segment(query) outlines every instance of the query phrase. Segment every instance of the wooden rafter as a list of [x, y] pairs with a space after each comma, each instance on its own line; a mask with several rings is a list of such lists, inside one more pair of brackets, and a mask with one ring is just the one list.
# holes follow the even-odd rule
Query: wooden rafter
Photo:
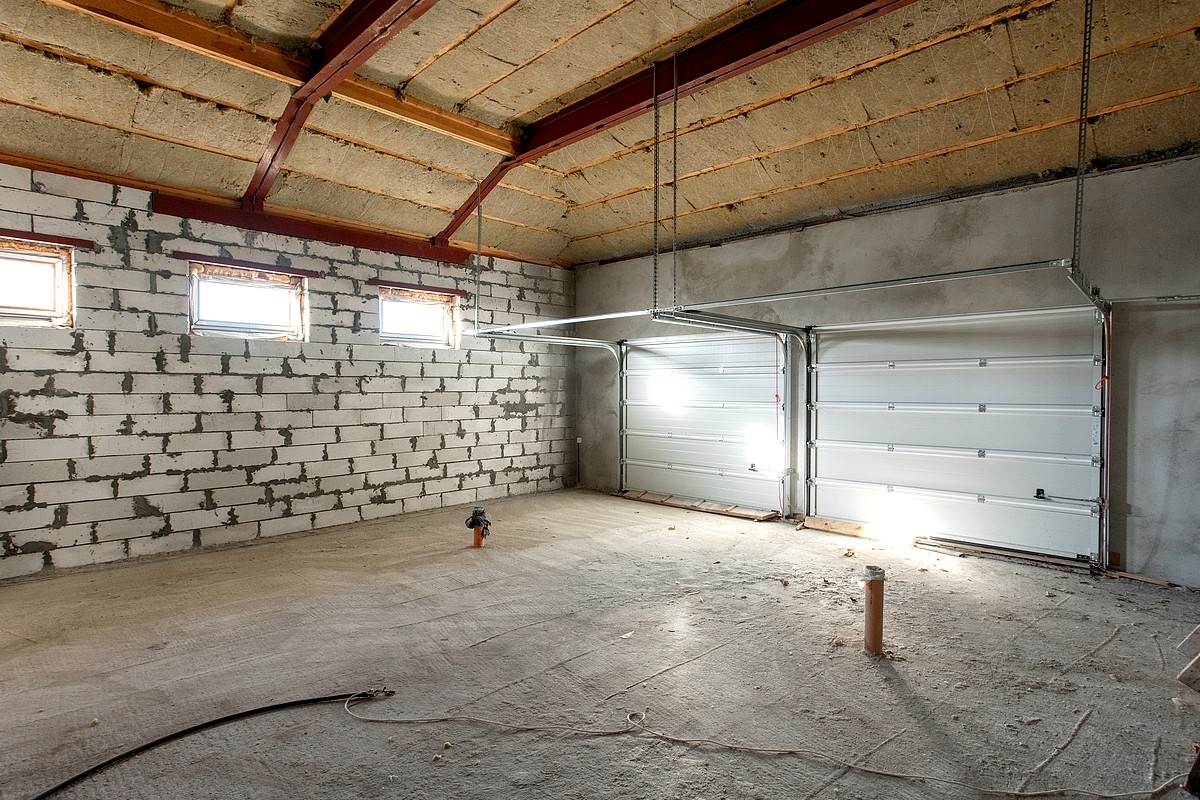
[[[236, 67], [296, 86], [303, 84], [317, 68], [312, 61], [285, 49], [155, 0], [44, 0], [51, 4], [90, 16], [134, 32], [160, 40]], [[393, 88], [352, 75], [332, 92], [336, 97], [504, 156], [512, 155], [516, 149], [513, 137], [504, 131], [422, 101], [404, 96]]]

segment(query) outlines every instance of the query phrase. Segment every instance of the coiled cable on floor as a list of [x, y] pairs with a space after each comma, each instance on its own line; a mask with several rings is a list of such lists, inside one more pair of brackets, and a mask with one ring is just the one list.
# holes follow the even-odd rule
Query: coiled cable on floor
[[33, 800], [42, 800], [53, 796], [76, 784], [117, 764], [160, 746], [202, 731], [254, 716], [297, 707], [332, 702], [345, 702], [353, 698], [368, 699], [395, 694], [389, 689], [370, 689], [365, 691], [300, 699], [273, 704], [238, 712], [191, 726], [166, 735], [128, 750], [91, 767], [34, 796]]

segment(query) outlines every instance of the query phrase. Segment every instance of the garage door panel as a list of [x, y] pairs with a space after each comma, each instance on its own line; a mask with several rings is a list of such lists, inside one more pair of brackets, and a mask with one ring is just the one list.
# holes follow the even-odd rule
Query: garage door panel
[[911, 322], [902, 326], [884, 326], [822, 331], [820, 357], [821, 364], [879, 361], [904, 361], [936, 358], [1003, 358], [1018, 353], [1028, 357], [1062, 356], [1066, 355], [1089, 356], [1093, 355], [1093, 336], [1087, 325], [1094, 313], [1089, 307], [1056, 312], [1054, 320], [1043, 316], [1030, 325], [1032, 317], [1024, 316], [961, 318]]
[[660, 371], [656, 372], [630, 374], [627, 381], [628, 398], [630, 402], [644, 402], [674, 405], [732, 402], [761, 403], [771, 401], [775, 393], [774, 375], [759, 376], [743, 374], [683, 373], [666, 366]]
[[996, 546], [1072, 559], [1089, 557], [1094, 550], [1098, 520], [1088, 508], [1046, 504], [1035, 507], [1008, 504], [1002, 501], [979, 502], [972, 497], [950, 498], [894, 491], [888, 492], [885, 487], [862, 487], [817, 481], [815, 497], [825, 516], [868, 524], [872, 533], [886, 537], [892, 529], [902, 534], [967, 542], [987, 546]]
[[775, 509], [779, 506], [778, 491], [778, 482], [773, 476], [750, 473], [734, 475], [701, 473], [630, 461], [627, 465], [627, 481], [629, 486], [637, 488], [648, 488], [652, 491], [681, 496], [727, 503], [755, 509]]
[[1027, 414], [1007, 414], [996, 411], [899, 411], [821, 407], [818, 413], [816, 435], [822, 439], [918, 446], [952, 447], [991, 450], [1009, 450], [1051, 453], [1088, 453], [1091, 449], [1077, 452], [1082, 443], [1090, 443], [1094, 427], [1098, 430], [1099, 419], [1090, 412]]
[[675, 465], [700, 465], [723, 464], [732, 469], [738, 468], [749, 469], [753, 457], [747, 444], [741, 437], [733, 437], [726, 441], [702, 441], [655, 437], [630, 432], [627, 441], [626, 456], [635, 460], [659, 460]]
[[750, 430], [775, 430], [776, 418], [772, 407], [727, 405], [723, 407], [675, 409], [650, 405], [637, 405], [631, 404], [627, 407], [629, 432], [640, 431], [659, 433], [703, 434], [715, 436], [743, 437]]
[[933, 392], [942, 403], [1017, 403], [1045, 405], [1089, 405], [1092, 397], [1090, 377], [1094, 368], [1091, 355], [1084, 362], [1066, 363], [1040, 363], [1036, 366], [1011, 365], [1005, 366], [914, 367], [897, 369], [870, 367], [821, 370], [821, 401], [900, 402], [918, 402], [929, 399]]
[[927, 489], [942, 489], [978, 495], [995, 494], [1017, 498], [1034, 498], [1038, 489], [1053, 497], [1093, 498], [1098, 485], [1099, 469], [1087, 456], [1060, 456], [1042, 461], [996, 454], [986, 454], [982, 457], [970, 452], [924, 453], [888, 452], [885, 447], [856, 448], [818, 445], [816, 459], [818, 473], [827, 479], [854, 480], [885, 485], [899, 478], [908, 486]]

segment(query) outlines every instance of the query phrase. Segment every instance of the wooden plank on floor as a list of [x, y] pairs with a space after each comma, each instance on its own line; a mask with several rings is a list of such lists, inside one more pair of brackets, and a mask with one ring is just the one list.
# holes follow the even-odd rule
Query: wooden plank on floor
[[1200, 655], [1200, 624], [1176, 647], [1187, 659], [1194, 659]]
[[643, 490], [632, 489], [614, 493], [614, 496], [671, 507], [712, 513], [757, 521], [765, 521], [779, 517], [778, 511], [746, 508], [726, 503], [721, 503], [685, 496], [669, 495]]
[[1180, 673], [1177, 677], [1178, 680], [1196, 691], [1200, 691], [1200, 655], [1196, 655], [1191, 661]]
[[865, 530], [862, 524], [809, 516], [804, 519], [802, 527], [834, 533], [858, 536], [865, 536]]

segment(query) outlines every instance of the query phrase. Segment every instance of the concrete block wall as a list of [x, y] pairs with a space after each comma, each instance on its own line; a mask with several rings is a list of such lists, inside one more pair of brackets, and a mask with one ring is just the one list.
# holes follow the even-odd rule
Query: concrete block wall
[[[460, 350], [421, 348], [379, 342], [376, 292], [365, 283], [372, 278], [474, 291], [472, 269], [150, 213], [147, 192], [0, 165], [0, 227], [94, 240], [94, 251], [75, 250], [76, 323], [71, 328], [0, 326], [0, 578], [252, 539], [511, 495], [557, 489], [574, 482], [576, 446], [568, 382], [574, 355], [565, 348], [464, 338]], [[188, 263], [169, 256], [175, 250], [313, 270], [322, 275], [308, 280], [310, 327], [305, 343], [188, 334]], [[572, 272], [497, 259], [480, 277], [480, 322], [501, 322], [570, 315], [574, 309]], [[464, 301], [464, 318], [473, 318], [470, 298]]]

